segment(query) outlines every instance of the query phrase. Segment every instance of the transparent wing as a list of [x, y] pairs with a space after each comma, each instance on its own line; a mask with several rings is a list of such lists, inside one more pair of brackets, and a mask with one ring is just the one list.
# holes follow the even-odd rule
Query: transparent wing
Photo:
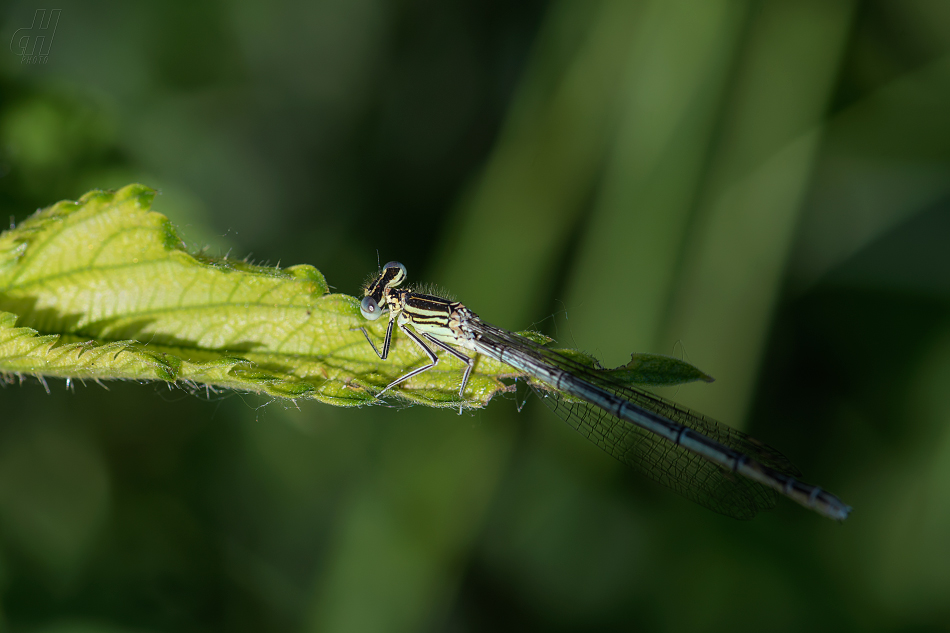
[[[778, 493], [763, 485], [752, 481], [629, 422], [567, 394], [559, 393], [543, 382], [535, 382], [535, 386], [544, 402], [573, 428], [612, 457], [691, 500], [716, 512], [739, 519], [751, 519], [757, 512], [774, 508]], [[594, 385], [647, 410], [683, 425], [782, 473], [797, 477], [800, 473], [780, 452], [739, 431], [650, 393], [612, 381], [599, 367], [585, 365], [525, 338], [480, 322], [478, 326], [483, 342], [510, 349], [517, 349], [551, 366], [571, 373]]]
[[747, 479], [628, 422], [613, 416], [599, 408], [581, 401], [573, 401], [567, 396], [545, 389], [536, 389], [549, 408], [582, 435], [617, 460], [683, 496], [718, 513], [744, 520], [751, 519], [760, 511], [772, 509], [776, 504], [778, 494], [769, 488]]

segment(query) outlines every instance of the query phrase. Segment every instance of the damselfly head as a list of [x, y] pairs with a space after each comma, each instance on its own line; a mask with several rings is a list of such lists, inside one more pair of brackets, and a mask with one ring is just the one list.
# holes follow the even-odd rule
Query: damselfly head
[[399, 262], [395, 261], [391, 261], [384, 266], [381, 275], [381, 279], [388, 279], [387, 286], [390, 287], [398, 287], [407, 278], [407, 271], [405, 266]]
[[399, 262], [391, 261], [385, 265], [377, 276], [369, 280], [364, 287], [364, 297], [360, 305], [361, 313], [363, 317], [369, 320], [376, 320], [389, 308], [384, 298], [385, 291], [390, 288], [397, 287], [407, 278], [407, 272], [405, 266]]

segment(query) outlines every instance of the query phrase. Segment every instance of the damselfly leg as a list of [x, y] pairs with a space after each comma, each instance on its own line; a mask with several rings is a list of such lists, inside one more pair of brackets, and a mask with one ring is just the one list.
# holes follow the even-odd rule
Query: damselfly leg
[[[435, 353], [421, 338], [402, 324], [398, 327], [418, 345], [429, 359], [428, 364], [413, 370], [396, 379], [375, 395], [379, 397], [389, 389], [413, 377], [431, 369], [437, 365], [439, 360]], [[423, 333], [424, 338], [462, 361], [466, 366], [459, 391], [459, 397], [463, 397], [464, 391], [474, 367], [475, 359], [465, 355], [427, 334]], [[381, 353], [376, 347], [365, 328], [360, 328], [368, 342], [381, 360], [387, 360], [391, 344], [391, 335], [395, 319], [391, 319], [389, 324]]]

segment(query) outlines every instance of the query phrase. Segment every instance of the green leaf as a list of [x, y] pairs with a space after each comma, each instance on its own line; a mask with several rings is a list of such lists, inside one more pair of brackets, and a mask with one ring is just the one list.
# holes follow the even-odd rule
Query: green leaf
[[631, 361], [626, 365], [606, 371], [605, 375], [618, 382], [646, 386], [670, 386], [700, 380], [706, 382], [713, 382], [714, 378], [690, 364], [682, 360], [667, 356], [642, 353], [633, 353], [631, 357]]
[[[699, 380], [706, 382], [713, 382], [714, 378], [685, 361], [668, 356], [643, 353], [631, 353], [631, 361], [625, 365], [612, 369], [604, 369], [596, 359], [582, 352], [572, 349], [558, 349], [556, 351], [574, 361], [589, 367], [605, 378], [624, 385], [646, 387], [660, 387], [671, 386]], [[542, 345], [547, 345], [554, 340], [536, 332], [519, 332], [519, 334]]]
[[[0, 372], [7, 377], [29, 375], [84, 380], [124, 379], [159, 380], [191, 387], [238, 389], [284, 398], [310, 398], [337, 405], [354, 406], [375, 402], [374, 393], [424, 360], [420, 351], [406, 337], [395, 337], [389, 358], [381, 362], [358, 329], [365, 326], [378, 341], [384, 335], [386, 322], [367, 323], [360, 315], [356, 297], [329, 293], [323, 274], [308, 264], [279, 269], [186, 252], [178, 233], [165, 216], [149, 211], [155, 191], [141, 185], [130, 185], [114, 192], [92, 191], [76, 202], [64, 201], [36, 213], [18, 227], [0, 234]], [[412, 402], [438, 406], [482, 406], [495, 394], [509, 389], [502, 379], [518, 376], [518, 372], [489, 358], [479, 357], [463, 402], [457, 396], [462, 366], [449, 357], [392, 393]], [[707, 377], [682, 361], [639, 355], [640, 364], [610, 371], [620, 381], [662, 384]], [[564, 351], [592, 366], [596, 361], [573, 350]], [[540, 343], [551, 340], [541, 335], [528, 334]]]

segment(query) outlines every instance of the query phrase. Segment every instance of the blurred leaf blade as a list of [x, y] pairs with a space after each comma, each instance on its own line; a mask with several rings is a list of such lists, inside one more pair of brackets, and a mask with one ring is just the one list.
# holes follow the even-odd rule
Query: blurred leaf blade
[[675, 289], [670, 299], [661, 340], [687, 342], [694, 358], [708, 359], [709, 369], [725, 379], [723, 388], [683, 396], [683, 405], [702, 410], [715, 418], [739, 421], [745, 418], [771, 323], [811, 173], [821, 147], [825, 111], [832, 98], [835, 75], [844, 54], [855, 5], [851, 2], [767, 3], [763, 11], [750, 14], [746, 38], [737, 63], [735, 83], [726, 98], [722, 124], [723, 135], [711, 150], [707, 172], [697, 191], [695, 211], [685, 240]]

